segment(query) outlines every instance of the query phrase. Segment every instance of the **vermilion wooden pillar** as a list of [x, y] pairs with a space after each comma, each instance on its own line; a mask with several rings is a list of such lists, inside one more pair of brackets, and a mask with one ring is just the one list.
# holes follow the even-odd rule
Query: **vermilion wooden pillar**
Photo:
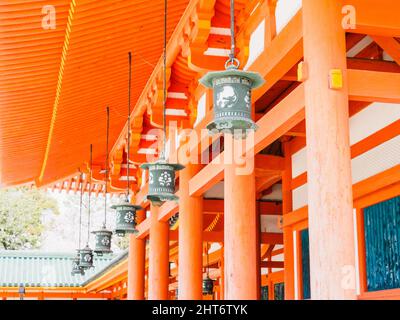
[[169, 296], [168, 288], [169, 284], [169, 227], [168, 222], [163, 222], [158, 220], [159, 207], [151, 205], [150, 221], [149, 248], [148, 294], [148, 300], [167, 300]]
[[[284, 278], [285, 288], [284, 286], [285, 294], [285, 300], [294, 300], [294, 262], [293, 239], [293, 233], [292, 228], [285, 227], [283, 231], [284, 243]], [[291, 156], [290, 143], [285, 136], [282, 140], [282, 144], [284, 153], [285, 161], [285, 167], [284, 171], [282, 175], [282, 210], [284, 215], [292, 211], [292, 194], [291, 185], [292, 177]]]
[[257, 299], [257, 293], [260, 289], [257, 285], [257, 261], [256, 220], [256, 212], [255, 199], [256, 198], [254, 169], [251, 174], [243, 175], [238, 174], [237, 165], [233, 164], [226, 164], [224, 172], [224, 264], [225, 268], [224, 275], [224, 297], [226, 300], [239, 299]]
[[203, 201], [202, 197], [193, 197], [189, 196], [189, 181], [199, 170], [201, 166], [188, 163], [179, 174], [179, 189], [180, 193], [179, 206], [179, 254], [178, 277], [178, 291], [179, 299], [192, 300], [202, 300], [202, 243], [203, 221]]
[[[144, 296], [145, 284], [144, 285], [145, 277], [145, 239], [136, 239], [136, 235], [132, 234], [129, 237], [129, 244], [128, 267], [127, 292], [127, 300], [143, 300]], [[137, 212], [137, 221], [138, 223], [142, 222], [145, 218], [145, 210], [141, 210]]]
[[[305, 63], [308, 67], [308, 78], [305, 83], [306, 128], [307, 140], [308, 197], [311, 292], [311, 299], [356, 299], [355, 282], [355, 266], [353, 229], [351, 168], [349, 140], [348, 94], [347, 83], [345, 33], [341, 25], [342, 16], [341, 11], [343, 2], [335, 0], [303, 0], [303, 31]], [[336, 89], [329, 88], [329, 77], [331, 69], [340, 69], [343, 75], [343, 87]]]

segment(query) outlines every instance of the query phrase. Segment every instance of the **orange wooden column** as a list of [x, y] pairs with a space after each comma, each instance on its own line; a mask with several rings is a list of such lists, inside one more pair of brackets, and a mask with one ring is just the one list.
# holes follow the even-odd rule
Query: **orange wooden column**
[[151, 205], [149, 243], [149, 259], [148, 282], [148, 300], [167, 300], [169, 296], [168, 288], [169, 284], [169, 226], [168, 222], [159, 221], [158, 219], [159, 207]]
[[223, 297], [227, 300], [257, 299], [257, 293], [260, 289], [257, 285], [257, 272], [259, 272], [257, 265], [257, 258], [256, 213], [255, 199], [256, 195], [255, 186], [255, 178], [254, 169], [251, 174], [244, 175], [235, 170], [240, 168], [235, 164], [226, 164], [224, 171], [224, 262], [225, 268], [224, 277], [225, 281], [224, 288], [225, 293]]
[[199, 170], [201, 166], [188, 163], [179, 174], [179, 189], [180, 193], [179, 206], [179, 254], [178, 277], [178, 291], [179, 299], [192, 300], [202, 300], [202, 249], [203, 217], [203, 201], [202, 197], [193, 197], [189, 196], [189, 181]]
[[[293, 232], [292, 228], [287, 227], [283, 229], [284, 253], [284, 278], [285, 288], [284, 286], [285, 294], [285, 300], [294, 300], [294, 261], [293, 238]], [[285, 169], [282, 176], [282, 210], [284, 215], [292, 211], [292, 194], [291, 185], [292, 177], [291, 156], [290, 143], [287, 137], [284, 137], [282, 140], [283, 149], [285, 158]]]
[[[342, 2], [334, 0], [303, 0], [303, 16], [304, 56], [308, 71], [305, 87], [308, 185], [309, 229], [311, 299], [355, 299], [355, 268], [352, 203], [352, 189], [349, 135], [348, 92], [346, 61], [345, 32], [341, 26], [342, 16]], [[339, 86], [334, 89], [329, 80], [333, 69], [340, 70], [343, 76], [343, 85], [340, 87], [340, 81], [333, 81]]]
[[[131, 234], [129, 237], [128, 271], [127, 288], [127, 300], [144, 300], [145, 280], [145, 239], [137, 239], [135, 235]], [[142, 222], [145, 218], [145, 210], [137, 211], [137, 221], [138, 223]]]

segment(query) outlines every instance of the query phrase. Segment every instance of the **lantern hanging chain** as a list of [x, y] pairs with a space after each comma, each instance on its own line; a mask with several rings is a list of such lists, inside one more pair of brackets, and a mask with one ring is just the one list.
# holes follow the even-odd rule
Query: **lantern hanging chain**
[[164, 0], [164, 31], [163, 38], [164, 36], [163, 53], [163, 106], [163, 131], [164, 135], [163, 140], [163, 145], [162, 158], [166, 157], [166, 146], [167, 142], [166, 135], [166, 111], [167, 89], [167, 64], [166, 60], [167, 56], [166, 52], [167, 42], [167, 0]]
[[232, 68], [238, 69], [240, 64], [239, 60], [235, 57], [235, 51], [236, 47], [235, 42], [235, 23], [234, 0], [230, 0], [230, 23], [231, 43], [231, 47], [229, 55], [229, 59], [226, 61], [225, 65], [225, 69]]
[[207, 278], [209, 278], [209, 254], [208, 241], [206, 244], [206, 252], [207, 268]]
[[129, 65], [128, 86], [128, 108], [127, 129], [127, 154], [126, 158], [127, 162], [127, 201], [129, 201], [130, 185], [130, 176], [129, 178], [130, 170], [129, 158], [130, 148], [130, 126], [131, 106], [131, 79], [132, 59], [132, 55], [130, 51], [128, 54], [129, 61]]
[[235, 56], [235, 31], [234, 12], [234, 0], [230, 0], [230, 20], [231, 38], [231, 51], [229, 55], [230, 59], [233, 60]]
[[106, 129], [106, 149], [105, 168], [105, 192], [104, 199], [105, 197], [104, 204], [105, 205], [104, 212], [104, 228], [106, 227], [107, 219], [107, 191], [108, 177], [108, 173], [109, 167], [108, 169], [109, 161], [109, 123], [110, 113], [108, 105], [106, 109], [107, 114]]
[[91, 206], [91, 201], [92, 177], [92, 144], [90, 144], [90, 163], [89, 182], [88, 201], [88, 215], [87, 234], [87, 246], [89, 245], [90, 235], [90, 222]]
[[82, 201], [83, 195], [83, 182], [82, 177], [83, 175], [81, 171], [80, 172], [80, 185], [81, 183], [80, 190], [80, 202], [79, 219], [79, 227], [78, 244], [78, 249], [82, 248], [81, 247], [81, 238], [82, 220], [82, 205], [83, 199]]

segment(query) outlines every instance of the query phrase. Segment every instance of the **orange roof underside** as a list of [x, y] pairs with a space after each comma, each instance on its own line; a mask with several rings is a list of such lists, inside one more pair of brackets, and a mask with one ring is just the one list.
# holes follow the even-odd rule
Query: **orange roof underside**
[[[118, 1], [98, 0], [75, 0], [75, 8], [71, 11], [71, 1], [65, 0], [50, 1], [56, 10], [56, 28], [47, 30], [42, 29], [42, 6], [49, 5], [48, 1], [40, 0], [23, 1], [16, 0], [0, 6], [0, 179], [2, 187], [38, 180], [44, 162], [50, 127], [60, 74], [62, 82], [55, 123], [42, 183], [46, 184], [71, 175], [89, 158], [89, 144], [93, 144], [93, 162], [104, 162], [105, 153], [106, 105], [110, 106], [110, 148], [117, 138], [126, 121], [128, 97], [128, 51], [133, 53], [132, 88], [132, 109], [162, 53], [164, 0], [122, 0]], [[170, 36], [188, 4], [188, 0], [174, 0], [168, 2], [168, 37]], [[63, 71], [60, 72], [63, 47], [67, 47]], [[71, 28], [66, 41], [68, 18]]]

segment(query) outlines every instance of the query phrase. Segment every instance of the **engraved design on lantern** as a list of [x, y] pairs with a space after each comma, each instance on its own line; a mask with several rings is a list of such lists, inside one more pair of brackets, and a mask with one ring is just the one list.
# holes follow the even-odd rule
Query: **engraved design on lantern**
[[158, 180], [160, 185], [163, 186], [171, 186], [172, 180], [171, 174], [169, 172], [165, 171], [160, 175], [160, 176]]
[[134, 214], [130, 211], [129, 211], [125, 214], [124, 221], [127, 223], [133, 223], [134, 221]]
[[110, 243], [110, 241], [108, 237], [106, 236], [104, 236], [101, 241], [101, 242], [104, 246], [108, 246]]
[[92, 256], [89, 254], [85, 254], [84, 256], [84, 260], [87, 262], [91, 262], [92, 260]]
[[236, 103], [238, 99], [237, 94], [235, 90], [232, 86], [224, 86], [221, 91], [217, 93], [217, 102], [216, 100], [217, 107], [221, 109], [226, 108], [232, 108]]
[[250, 109], [251, 103], [251, 91], [249, 90], [244, 98], [245, 104], [248, 109]]

